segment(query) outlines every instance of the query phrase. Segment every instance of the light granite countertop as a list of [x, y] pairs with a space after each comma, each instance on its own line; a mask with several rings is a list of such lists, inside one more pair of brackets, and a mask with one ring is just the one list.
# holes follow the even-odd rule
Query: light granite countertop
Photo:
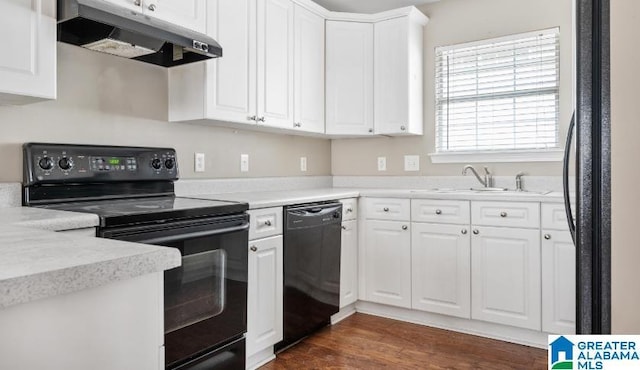
[[0, 225], [8, 225], [28, 227], [40, 230], [58, 231], [71, 230], [94, 227], [98, 226], [99, 222], [98, 216], [94, 214], [73, 212], [60, 211], [31, 207], [12, 207], [8, 208], [0, 208]]
[[327, 188], [283, 191], [249, 192], [187, 195], [193, 198], [247, 202], [250, 209], [264, 208], [348, 198], [359, 197], [380, 197], [426, 199], [440, 199], [486, 201], [515, 201], [556, 203], [564, 201], [562, 193], [554, 192], [512, 192], [453, 191], [447, 190], [377, 189]]
[[60, 233], [55, 231], [79, 229], [98, 226], [98, 219], [97, 215], [24, 207], [0, 208], [0, 308], [82, 290], [180, 266], [182, 257], [177, 249]]

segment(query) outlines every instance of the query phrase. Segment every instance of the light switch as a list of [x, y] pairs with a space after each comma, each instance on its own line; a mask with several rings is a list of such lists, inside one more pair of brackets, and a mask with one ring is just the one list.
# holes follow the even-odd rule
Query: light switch
[[249, 170], [249, 155], [247, 154], [241, 154], [240, 163], [240, 171], [243, 172], [248, 172]]
[[405, 171], [419, 171], [420, 167], [420, 157], [417, 155], [405, 155], [404, 157], [405, 163], [404, 167]]
[[194, 153], [194, 171], [197, 172], [205, 172], [205, 154], [203, 153]]
[[378, 171], [386, 171], [386, 157], [378, 157], [377, 159], [377, 163]]
[[300, 157], [300, 169], [302, 172], [306, 172], [307, 170], [307, 157]]

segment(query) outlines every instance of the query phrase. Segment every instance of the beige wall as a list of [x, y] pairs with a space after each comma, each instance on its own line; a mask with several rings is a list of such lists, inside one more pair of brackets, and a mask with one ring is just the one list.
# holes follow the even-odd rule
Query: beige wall
[[[564, 147], [564, 141], [572, 111], [572, 74], [571, 53], [572, 31], [571, 23], [572, 15], [572, 0], [446, 0], [423, 6], [419, 9], [431, 18], [425, 29], [425, 99], [424, 110], [425, 124], [423, 137], [397, 138], [341, 139], [332, 141], [332, 174], [337, 175], [416, 175], [416, 172], [404, 172], [404, 154], [420, 155], [421, 165], [420, 175], [459, 175], [463, 164], [432, 164], [427, 154], [434, 152], [435, 119], [434, 74], [434, 47], [453, 44], [560, 26], [561, 35], [560, 136], [561, 147]], [[524, 163], [508, 164], [492, 163], [488, 164], [497, 175], [512, 175], [524, 169], [529, 175], [561, 175], [561, 162], [551, 163]], [[377, 156], [387, 156], [387, 172], [377, 172]]]
[[[0, 107], [0, 155], [3, 159], [3, 169], [0, 173], [0, 181], [22, 181], [21, 143], [32, 141], [119, 145], [168, 146], [178, 149], [181, 178], [205, 178], [320, 175], [330, 175], [330, 140], [279, 135], [167, 122], [167, 84], [166, 69], [150, 65], [93, 52], [65, 44], [58, 44], [58, 100], [14, 107]], [[196, 174], [193, 170], [193, 152], [204, 152], [206, 156], [206, 172]], [[246, 173], [239, 172], [240, 153], [250, 154], [250, 171]], [[299, 156], [308, 157], [308, 172], [299, 172]]]
[[640, 193], [637, 186], [640, 180], [637, 170], [640, 153], [640, 105], [638, 99], [638, 89], [640, 77], [636, 70], [640, 64], [640, 51], [635, 47], [640, 30], [640, 0], [611, 0], [611, 87], [612, 183], [612, 332], [617, 333], [640, 334], [640, 287], [640, 240], [637, 221], [640, 208]]

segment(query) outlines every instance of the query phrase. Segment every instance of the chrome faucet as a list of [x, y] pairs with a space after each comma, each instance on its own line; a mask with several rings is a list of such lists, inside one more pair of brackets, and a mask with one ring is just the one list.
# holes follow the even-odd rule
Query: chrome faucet
[[515, 181], [516, 187], [516, 191], [524, 191], [523, 187], [522, 178], [525, 174], [524, 172], [520, 172], [516, 174]]
[[471, 170], [472, 172], [480, 183], [486, 188], [492, 187], [493, 178], [487, 166], [484, 166], [485, 174], [484, 176], [484, 180], [481, 178], [475, 169], [472, 165], [466, 165], [463, 170], [461, 174], [466, 175], [468, 170]]

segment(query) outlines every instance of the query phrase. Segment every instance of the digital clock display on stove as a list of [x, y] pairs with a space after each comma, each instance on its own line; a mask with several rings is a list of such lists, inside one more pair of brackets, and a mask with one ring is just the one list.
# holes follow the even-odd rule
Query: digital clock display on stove
[[135, 157], [90, 157], [91, 170], [99, 172], [130, 171], [137, 171], [137, 162]]

